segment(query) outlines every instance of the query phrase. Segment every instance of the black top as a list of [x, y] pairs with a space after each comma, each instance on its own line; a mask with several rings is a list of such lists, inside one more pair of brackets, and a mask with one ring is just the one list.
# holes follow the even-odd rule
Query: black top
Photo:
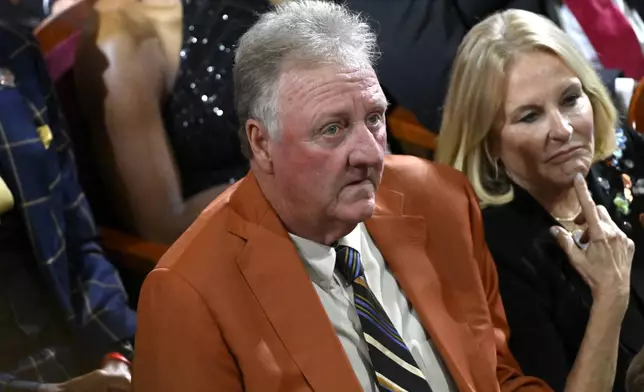
[[[502, 206], [484, 208], [483, 213], [487, 243], [497, 266], [500, 290], [511, 332], [509, 346], [526, 374], [542, 378], [557, 391], [563, 391], [566, 379], [574, 363], [584, 335], [592, 302], [590, 289], [569, 262], [566, 255], [549, 232], [549, 228], [559, 223], [526, 191], [516, 185], [514, 201]], [[587, 179], [590, 190], [596, 203], [605, 206], [616, 223], [636, 244], [631, 277], [631, 299], [622, 327], [614, 391], [623, 392], [625, 374], [629, 363], [644, 344], [644, 229], [639, 220], [644, 208], [644, 160], [641, 154], [644, 150], [644, 141], [641, 136], [629, 130], [618, 130], [620, 149], [609, 161], [594, 165]]]
[[237, 134], [239, 123], [234, 109], [232, 71], [235, 45], [241, 36], [257, 19], [257, 13], [266, 8], [267, 2], [262, 0], [183, 0], [183, 41], [179, 71], [171, 94], [162, 107], [165, 127], [181, 177], [183, 195], [187, 198], [210, 187], [239, 179], [247, 173], [248, 163], [241, 151]]

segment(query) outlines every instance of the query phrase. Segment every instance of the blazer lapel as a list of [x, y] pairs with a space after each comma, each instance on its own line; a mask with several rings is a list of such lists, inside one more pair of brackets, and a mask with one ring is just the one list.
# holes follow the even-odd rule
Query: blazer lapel
[[371, 236], [419, 317], [426, 332], [438, 349], [454, 380], [462, 391], [472, 390], [474, 384], [470, 374], [464, 366], [468, 363], [467, 352], [462, 349], [473, 337], [466, 323], [457, 322], [458, 318], [454, 316], [454, 309], [446, 308], [446, 299], [454, 297], [448, 286], [441, 283], [433, 263], [446, 261], [428, 251], [426, 235], [427, 231], [425, 219], [421, 216], [402, 216], [403, 195], [399, 193], [383, 189], [378, 193], [376, 214], [365, 224]]
[[313, 390], [320, 391], [361, 390], [361, 387], [349, 362], [333, 327], [322, 305], [295, 247], [278, 217], [264, 197], [251, 172], [242, 182], [239, 189], [231, 199], [235, 211], [239, 213], [242, 219], [229, 219], [229, 230], [235, 234], [247, 239], [247, 243], [238, 260], [239, 267], [279, 337]]

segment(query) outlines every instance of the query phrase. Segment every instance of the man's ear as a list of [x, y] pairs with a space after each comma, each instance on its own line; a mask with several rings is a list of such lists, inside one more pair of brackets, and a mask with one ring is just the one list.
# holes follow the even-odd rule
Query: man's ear
[[245, 126], [246, 136], [249, 143], [249, 147], [252, 153], [252, 159], [257, 166], [263, 171], [269, 174], [272, 174], [273, 168], [271, 152], [269, 147], [270, 135], [267, 128], [260, 122], [253, 119], [246, 120]]

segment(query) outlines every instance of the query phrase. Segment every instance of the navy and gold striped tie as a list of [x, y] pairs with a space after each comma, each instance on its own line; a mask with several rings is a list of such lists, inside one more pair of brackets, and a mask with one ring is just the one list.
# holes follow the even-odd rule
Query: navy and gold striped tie
[[403, 340], [395, 328], [384, 310], [368, 286], [358, 251], [350, 247], [341, 245], [336, 247], [336, 268], [351, 284], [353, 288], [355, 306], [362, 328], [364, 337], [367, 343], [372, 364], [380, 391], [413, 391], [424, 391], [431, 392], [431, 388]]

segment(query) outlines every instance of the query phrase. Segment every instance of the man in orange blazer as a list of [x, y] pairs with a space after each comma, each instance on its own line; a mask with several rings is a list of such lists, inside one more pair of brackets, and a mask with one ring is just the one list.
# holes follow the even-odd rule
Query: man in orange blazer
[[319, 1], [286, 2], [265, 15], [240, 39], [234, 71], [237, 112], [244, 127], [241, 137], [252, 167], [250, 173], [218, 198], [172, 247], [145, 281], [139, 303], [139, 327], [132, 385], [136, 392], [277, 391], [545, 391], [550, 389], [539, 380], [523, 376], [507, 347], [508, 332], [493, 263], [485, 246], [478, 203], [465, 178], [454, 170], [412, 157], [385, 156], [387, 103], [372, 66], [375, 53], [375, 36], [361, 19], [341, 6]]

